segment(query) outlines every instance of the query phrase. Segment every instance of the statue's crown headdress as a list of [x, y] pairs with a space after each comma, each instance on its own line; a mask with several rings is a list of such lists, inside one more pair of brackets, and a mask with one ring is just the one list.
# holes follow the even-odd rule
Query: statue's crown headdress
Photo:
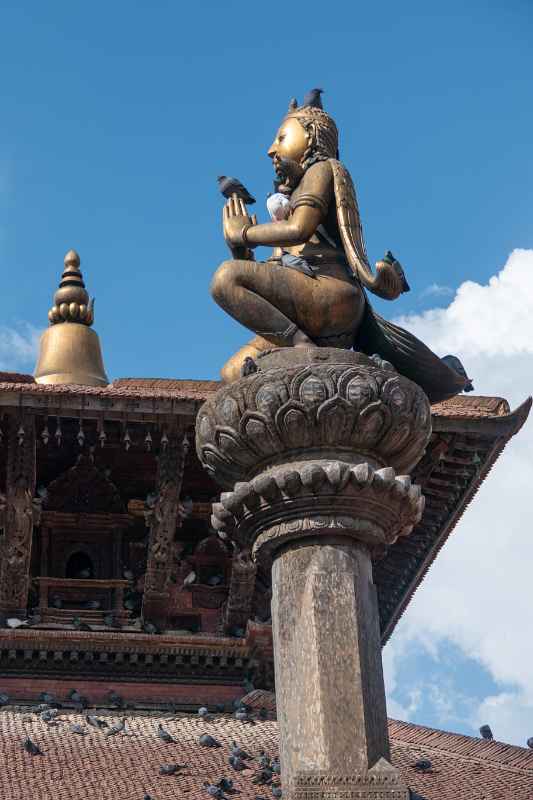
[[311, 136], [309, 149], [304, 158], [304, 164], [305, 168], [318, 161], [330, 158], [338, 158], [338, 129], [332, 117], [320, 107], [315, 105], [305, 105], [299, 106], [294, 98], [290, 102], [286, 118], [296, 117]]

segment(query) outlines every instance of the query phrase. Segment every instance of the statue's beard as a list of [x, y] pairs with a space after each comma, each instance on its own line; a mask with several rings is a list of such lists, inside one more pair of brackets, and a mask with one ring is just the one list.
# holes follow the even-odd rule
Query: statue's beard
[[298, 185], [304, 173], [303, 167], [296, 161], [283, 157], [275, 156], [273, 162], [275, 172], [277, 177], [274, 182], [276, 190], [284, 194], [290, 195]]

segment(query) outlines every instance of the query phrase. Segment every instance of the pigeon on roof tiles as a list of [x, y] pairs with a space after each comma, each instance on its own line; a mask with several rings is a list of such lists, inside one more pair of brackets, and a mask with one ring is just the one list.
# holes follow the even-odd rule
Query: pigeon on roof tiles
[[270, 756], [263, 751], [260, 751], [258, 758], [258, 762], [261, 769], [265, 769], [270, 768], [271, 764], [271, 761]]
[[274, 797], [278, 799], [282, 797], [282, 791], [281, 787], [277, 785], [273, 785], [271, 788], [272, 794]]
[[425, 773], [432, 771], [432, 762], [428, 759], [419, 759], [412, 765], [416, 770], [420, 772]]
[[215, 784], [224, 792], [234, 792], [234, 783], [232, 779], [229, 779], [224, 776]]
[[175, 764], [161, 765], [159, 769], [159, 773], [163, 775], [173, 775], [181, 769], [185, 768], [189, 765], [176, 763]]
[[77, 723], [74, 723], [70, 725], [70, 731], [75, 734], [84, 736], [88, 734], [88, 731], [81, 725]]
[[489, 741], [494, 739], [493, 734], [491, 729], [489, 725], [482, 725], [479, 729], [480, 734], [483, 739], [487, 740]]
[[42, 721], [48, 724], [54, 721], [59, 714], [59, 711], [56, 709], [50, 708], [46, 709], [40, 713], [40, 717]]
[[249, 714], [248, 708], [241, 707], [236, 710], [234, 715], [236, 719], [244, 723], [255, 724], [254, 720]]
[[219, 190], [225, 198], [229, 199], [234, 195], [243, 200], [245, 204], [250, 205], [256, 202], [254, 198], [237, 178], [222, 175], [217, 178]]
[[205, 721], [209, 721], [212, 719], [212, 715], [208, 711], [207, 707], [203, 706], [201, 706], [198, 710], [197, 712], [198, 716], [205, 720]]
[[228, 759], [229, 765], [236, 771], [242, 771], [248, 769], [246, 764], [243, 759], [237, 756], [230, 755]]
[[10, 700], [9, 695], [6, 693], [0, 693], [0, 707], [4, 706], [9, 704]]
[[28, 737], [22, 742], [22, 745], [24, 750], [33, 756], [39, 755], [43, 755], [43, 753], [37, 745]]
[[529, 737], [526, 743], [528, 748], [533, 749], [533, 737]]
[[281, 767], [280, 763], [279, 758], [275, 758], [272, 762], [270, 767], [273, 773], [279, 775], [281, 774]]
[[145, 792], [143, 800], [154, 800], [150, 794], [146, 793]]
[[323, 107], [322, 103], [321, 96], [324, 90], [320, 88], [313, 88], [306, 93], [303, 100], [302, 107], [312, 107], [322, 109]]
[[38, 714], [40, 715], [43, 711], [47, 711], [53, 708], [54, 707], [47, 703], [40, 703], [39, 705], [33, 706], [28, 709], [31, 713]]
[[161, 723], [158, 723], [157, 732], [157, 737], [166, 743], [178, 743], [167, 730], [163, 727]]
[[199, 744], [205, 747], [221, 747], [221, 744], [212, 736], [208, 734], [202, 734], [199, 738]]
[[261, 769], [255, 773], [252, 779], [252, 783], [259, 785], [266, 785], [271, 783], [273, 775], [272, 769], [266, 767]]
[[93, 727], [100, 729], [109, 727], [107, 722], [105, 720], [101, 719], [94, 715], [87, 714], [85, 718], [88, 724]]
[[239, 758], [247, 760], [247, 759], [251, 759], [251, 756], [242, 748], [234, 741], [232, 741], [232, 746], [230, 751], [231, 755]]
[[207, 793], [216, 800], [221, 800], [224, 796], [223, 792], [221, 788], [215, 784], [211, 784], [205, 781], [204, 781], [203, 785]]
[[106, 737], [113, 736], [125, 731], [126, 725], [126, 719], [127, 718], [123, 717], [113, 726], [109, 728], [106, 732]]

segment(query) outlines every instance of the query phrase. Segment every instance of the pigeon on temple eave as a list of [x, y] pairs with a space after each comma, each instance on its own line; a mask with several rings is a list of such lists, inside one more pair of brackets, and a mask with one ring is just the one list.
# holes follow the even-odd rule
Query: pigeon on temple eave
[[121, 717], [121, 720], [113, 726], [106, 731], [106, 737], [114, 736], [124, 731], [126, 727], [126, 719]]
[[37, 745], [28, 737], [24, 741], [22, 745], [24, 750], [33, 756], [39, 755], [43, 755], [43, 753]]
[[41, 692], [38, 699], [44, 703], [50, 705], [55, 704], [56, 700], [55, 695], [45, 691], [44, 691], [42, 692]]
[[474, 390], [474, 387], [472, 381], [468, 376], [462, 363], [458, 357], [453, 355], [447, 355], [441, 358], [441, 359], [445, 364], [456, 372], [467, 381], [463, 389], [464, 392], [470, 392]]
[[204, 781], [203, 785], [207, 793], [216, 800], [221, 800], [224, 796], [222, 789], [218, 786], [214, 784], [211, 784], [206, 781]]
[[18, 618], [15, 617], [6, 619], [6, 625], [11, 629], [16, 629], [29, 624], [29, 620], [22, 620]]
[[88, 724], [93, 727], [100, 729], [109, 727], [107, 722], [105, 720], [101, 719], [94, 715], [87, 714], [85, 718]]
[[157, 729], [157, 737], [166, 743], [178, 743], [167, 730], [159, 722]]
[[321, 94], [325, 91], [320, 88], [313, 88], [305, 94], [302, 104], [302, 107], [312, 107], [316, 108], [323, 109]]
[[72, 625], [76, 630], [80, 631], [91, 632], [92, 628], [88, 624], [84, 622], [78, 617], [74, 617], [72, 621]]
[[40, 713], [40, 717], [42, 721], [48, 724], [54, 721], [60, 713], [57, 709], [50, 708], [44, 710]]
[[242, 771], [248, 768], [243, 759], [237, 756], [230, 755], [228, 759], [229, 765], [236, 771]]
[[428, 759], [420, 759], [414, 763], [416, 764], [411, 765], [418, 771], [424, 773], [432, 771], [432, 762]]
[[493, 734], [491, 729], [490, 726], [485, 724], [486, 725], [482, 725], [479, 729], [480, 734], [482, 738], [489, 741], [493, 740]]
[[232, 745], [230, 753], [233, 756], [243, 759], [248, 760], [252, 757], [242, 748], [234, 741], [232, 741]]
[[143, 632], [152, 635], [160, 634], [161, 631], [159, 629], [154, 623], [147, 621], [142, 622], [142, 628]]
[[208, 711], [207, 707], [203, 706], [198, 709], [197, 713], [199, 717], [200, 717], [206, 721], [210, 721], [212, 719], [212, 715]]
[[202, 734], [199, 738], [199, 744], [205, 747], [214, 747], [218, 748], [222, 745], [214, 737], [208, 734]]
[[119, 708], [124, 708], [124, 701], [122, 697], [117, 693], [113, 690], [110, 690], [108, 694], [109, 699], [111, 703]]
[[82, 725], [75, 723], [74, 723], [70, 725], [70, 731], [75, 734], [84, 736], [88, 734], [88, 732]]
[[238, 179], [234, 177], [226, 176], [222, 175], [217, 178], [219, 189], [223, 196], [228, 199], [235, 195], [240, 199], [244, 201], [245, 204], [250, 205], [256, 203], [255, 199]]
[[159, 773], [163, 775], [173, 775], [181, 769], [185, 768], [188, 766], [185, 764], [174, 763], [176, 764], [162, 765], [160, 766]]

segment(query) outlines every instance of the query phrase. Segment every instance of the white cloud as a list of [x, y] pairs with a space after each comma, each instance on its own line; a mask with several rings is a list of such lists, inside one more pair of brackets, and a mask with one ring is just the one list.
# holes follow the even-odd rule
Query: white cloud
[[28, 323], [21, 323], [15, 327], [0, 326], [0, 370], [7, 371], [23, 371], [34, 367], [38, 350], [38, 345], [41, 331]]
[[[495, 737], [523, 745], [527, 736], [533, 735], [533, 629], [529, 593], [533, 567], [533, 458], [533, 424], [530, 420], [515, 439], [510, 442], [414, 597], [390, 645], [400, 657], [408, 642], [429, 645], [435, 650], [449, 642], [459, 646], [465, 655], [479, 662], [502, 687], [500, 695], [485, 698], [470, 721], [473, 731], [483, 722], [491, 724]], [[462, 284], [448, 307], [402, 318], [399, 322], [422, 339], [440, 355], [452, 352], [461, 358], [478, 394], [492, 394], [506, 397], [514, 407], [524, 400], [533, 390], [533, 250], [514, 250], [500, 273], [485, 286], [469, 281]], [[389, 687], [390, 697], [394, 700], [394, 689]]]
[[435, 297], [448, 297], [454, 294], [454, 291], [451, 287], [442, 285], [436, 283], [432, 283], [432, 284], [425, 288], [420, 294], [420, 298]]

